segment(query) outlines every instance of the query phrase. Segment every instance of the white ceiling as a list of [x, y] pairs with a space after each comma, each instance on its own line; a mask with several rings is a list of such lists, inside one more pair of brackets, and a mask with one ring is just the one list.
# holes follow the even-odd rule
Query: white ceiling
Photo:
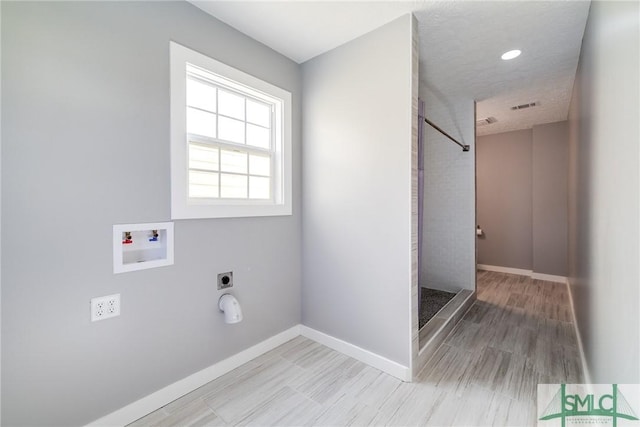
[[238, 0], [232, 1], [188, 0], [193, 4], [217, 18], [295, 61], [301, 63], [354, 39], [414, 10], [417, 2], [397, 1], [316, 1], [296, 0], [274, 1], [246, 1]]
[[[589, 7], [589, 1], [286, 1], [206, 1], [192, 0], [193, 4], [244, 33], [299, 63], [304, 62], [385, 24], [404, 14], [413, 12], [419, 22], [421, 83], [437, 89], [441, 93], [472, 98], [478, 101], [477, 118], [492, 116], [498, 119], [496, 123], [478, 128], [479, 135], [529, 128], [533, 125], [566, 119], [583, 34]], [[516, 48], [523, 51], [521, 56], [511, 61], [502, 61], [499, 56], [504, 52]], [[509, 107], [538, 100], [541, 106], [513, 112]]]

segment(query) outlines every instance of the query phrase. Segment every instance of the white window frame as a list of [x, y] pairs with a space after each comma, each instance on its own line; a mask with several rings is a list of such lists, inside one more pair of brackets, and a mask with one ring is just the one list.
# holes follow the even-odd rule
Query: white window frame
[[[170, 85], [171, 167], [171, 218], [176, 219], [279, 216], [292, 214], [292, 192], [291, 93], [264, 81], [176, 43], [170, 41]], [[189, 183], [188, 144], [186, 124], [187, 105], [186, 100], [187, 64], [201, 68], [230, 81], [229, 84], [235, 84], [238, 89], [251, 93], [262, 93], [282, 101], [280, 111], [276, 112], [275, 150], [271, 179], [273, 192], [271, 200], [209, 198], [203, 199], [189, 198], [188, 189]]]

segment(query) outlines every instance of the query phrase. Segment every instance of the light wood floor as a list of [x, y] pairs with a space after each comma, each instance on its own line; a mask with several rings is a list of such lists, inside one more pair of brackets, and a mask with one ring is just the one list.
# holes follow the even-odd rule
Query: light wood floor
[[541, 383], [575, 383], [583, 381], [566, 286], [521, 276], [479, 271], [477, 300], [413, 383], [406, 383], [303, 337], [299, 337], [248, 363], [137, 421], [131, 426], [183, 426], [254, 425], [271, 426], [316, 425], [320, 426], [373, 425], [409, 426], [438, 425], [480, 426], [497, 425], [522, 426], [535, 425], [536, 384]]

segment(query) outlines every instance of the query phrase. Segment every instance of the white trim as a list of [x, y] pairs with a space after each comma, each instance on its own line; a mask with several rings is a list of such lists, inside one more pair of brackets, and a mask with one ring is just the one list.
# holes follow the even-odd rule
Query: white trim
[[[129, 224], [119, 224], [113, 225], [113, 271], [115, 274], [172, 265], [174, 264], [174, 222], [157, 222], [155, 223]], [[126, 246], [133, 246], [133, 252], [127, 252], [127, 248], [122, 242], [122, 237], [124, 232], [130, 232], [136, 234], [138, 238], [133, 237], [134, 243]], [[147, 242], [146, 237], [150, 234], [151, 230], [157, 230], [160, 234], [158, 241], [152, 242]], [[136, 253], [141, 255], [134, 258], [136, 262], [125, 263], [125, 253]]]
[[[170, 154], [171, 176], [171, 219], [178, 219], [275, 216], [292, 215], [292, 94], [288, 91], [174, 42], [170, 40]], [[273, 156], [275, 163], [272, 179], [276, 180], [273, 201], [268, 203], [261, 200], [231, 200], [209, 201], [201, 200], [197, 202], [188, 198], [188, 168], [186, 136], [186, 95], [187, 63], [191, 64], [234, 81], [238, 87], [245, 86], [255, 93], [261, 92], [271, 97], [282, 101], [281, 108], [276, 108], [275, 114], [279, 114], [282, 120], [277, 120], [281, 125], [275, 124], [276, 140], [281, 140]]]
[[528, 270], [515, 268], [496, 266], [480, 264], [477, 264], [477, 268], [481, 270], [498, 272], [512, 274], [530, 276], [532, 275], [532, 270]]
[[303, 325], [300, 325], [300, 331], [301, 335], [317, 342], [380, 370], [401, 380], [408, 382], [412, 379], [411, 372], [409, 368], [370, 351]]
[[547, 281], [566, 284], [567, 282], [567, 277], [563, 276], [550, 275], [546, 274], [533, 272], [531, 275], [532, 280], [533, 279]]
[[567, 278], [565, 282], [567, 286], [567, 290], [568, 292], [572, 318], [573, 318], [574, 329], [577, 339], [578, 345], [584, 377], [583, 379], [585, 384], [592, 384], [591, 377], [586, 360], [583, 344], [577, 321], [570, 283], [570, 280]]
[[122, 408], [88, 424], [88, 426], [124, 426], [150, 413], [217, 378], [300, 335], [300, 325], [296, 325], [245, 350], [165, 387]]
[[567, 283], [567, 277], [563, 276], [559, 276], [540, 273], [534, 272], [532, 270], [528, 270], [515, 268], [498, 266], [479, 264], [477, 264], [477, 269], [504, 273], [520, 275], [529, 276], [533, 279], [561, 283]]
[[317, 342], [380, 370], [403, 381], [411, 381], [411, 373], [409, 368], [364, 349], [303, 325], [296, 325], [245, 350], [165, 387], [86, 425], [89, 426], [123, 426], [131, 423], [151, 413], [173, 401], [242, 365], [300, 335]]

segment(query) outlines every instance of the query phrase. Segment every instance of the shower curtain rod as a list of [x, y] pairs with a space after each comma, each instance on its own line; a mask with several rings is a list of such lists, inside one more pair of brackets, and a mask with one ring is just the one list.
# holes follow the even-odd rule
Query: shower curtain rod
[[425, 120], [425, 122], [441, 133], [449, 139], [458, 145], [462, 147], [463, 151], [464, 152], [468, 152], [470, 148], [470, 146], [461, 143], [455, 139], [446, 132], [425, 117], [421, 117]]

